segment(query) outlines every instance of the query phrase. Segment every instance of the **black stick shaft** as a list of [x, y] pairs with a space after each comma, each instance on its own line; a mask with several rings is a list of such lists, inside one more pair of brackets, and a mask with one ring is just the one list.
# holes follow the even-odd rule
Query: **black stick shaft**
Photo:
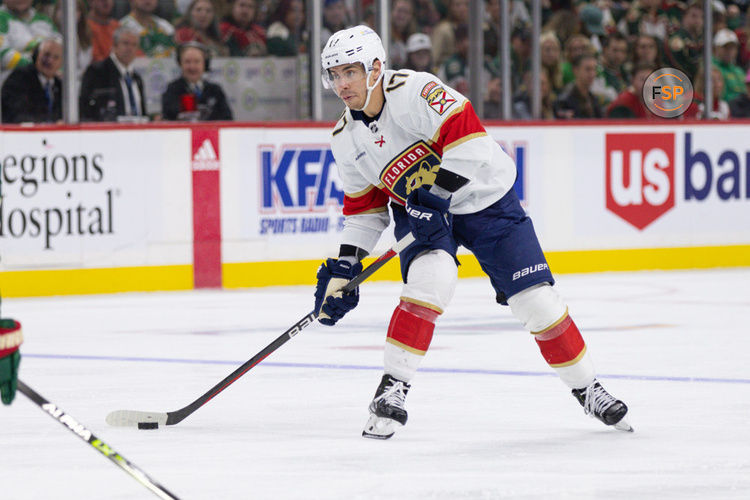
[[150, 477], [136, 466], [94, 435], [93, 433], [56, 405], [50, 402], [22, 381], [18, 380], [18, 390], [53, 418], [66, 427], [72, 432], [129, 474], [160, 498], [168, 500], [179, 500], [179, 498]]
[[[177, 424], [213, 398], [280, 347], [316, 320], [318, 314], [314, 311], [309, 313], [273, 341], [267, 346], [204, 394], [193, 402], [181, 409], [167, 413], [167, 425]], [[389, 250], [373, 262], [343, 288], [344, 291], [350, 291], [358, 286], [414, 241], [413, 235], [409, 233], [400, 240]]]

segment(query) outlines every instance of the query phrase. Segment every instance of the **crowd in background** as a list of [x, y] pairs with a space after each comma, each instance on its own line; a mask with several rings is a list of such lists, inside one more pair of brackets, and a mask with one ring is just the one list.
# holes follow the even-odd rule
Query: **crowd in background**
[[[695, 87], [695, 100], [683, 117], [723, 119], [750, 116], [750, 0], [712, 1], [714, 58], [711, 70], [713, 109], [703, 107], [703, 37], [704, 9], [702, 1], [646, 0], [602, 0], [596, 1], [542, 0], [541, 62], [542, 119], [598, 118], [659, 119], [646, 109], [640, 91], [647, 76], [659, 67], [677, 67], [689, 76]], [[174, 57], [177, 50], [190, 49], [179, 62], [182, 75], [176, 93], [161, 101], [179, 112], [162, 118], [231, 119], [231, 110], [225, 104], [226, 97], [204, 78], [211, 57], [293, 57], [307, 52], [308, 35], [304, 0], [76, 0], [77, 67], [81, 79], [81, 117], [86, 120], [111, 120], [119, 116], [147, 116], [143, 84], [131, 68], [134, 57]], [[59, 72], [62, 65], [62, 46], [55, 34], [61, 30], [62, 10], [57, 0], [4, 0], [0, 10], [0, 71], [11, 71], [2, 88], [3, 122], [56, 121], [61, 117]], [[469, 0], [391, 0], [391, 32], [388, 67], [405, 68], [433, 72], [458, 91], [469, 94]], [[512, 118], [530, 119], [531, 14], [529, 0], [509, 0], [512, 101]], [[501, 117], [500, 0], [485, 0], [483, 81], [484, 119]], [[359, 24], [375, 25], [374, 0], [322, 0], [323, 24], [322, 42], [339, 29]], [[33, 110], [19, 109], [19, 93], [38, 101]], [[210, 87], [213, 101], [207, 100], [205, 89]]]

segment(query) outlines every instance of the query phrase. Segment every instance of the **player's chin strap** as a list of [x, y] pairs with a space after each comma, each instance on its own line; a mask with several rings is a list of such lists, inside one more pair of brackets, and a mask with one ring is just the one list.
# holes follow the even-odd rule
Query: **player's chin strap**
[[[383, 77], [384, 72], [381, 66], [381, 72], [377, 79], [372, 86], [367, 85], [367, 95], [366, 100], [362, 108], [356, 110], [358, 111], [364, 111], [367, 107], [370, 101], [372, 95], [372, 91], [376, 88], [381, 81]], [[367, 72], [366, 77], [368, 81], [371, 74], [373, 70]]]

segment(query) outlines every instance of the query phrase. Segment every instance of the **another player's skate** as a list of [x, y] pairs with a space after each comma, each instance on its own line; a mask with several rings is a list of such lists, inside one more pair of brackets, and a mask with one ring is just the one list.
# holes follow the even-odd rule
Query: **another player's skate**
[[404, 407], [406, 396], [411, 386], [385, 373], [373, 399], [369, 406], [370, 417], [362, 433], [364, 437], [379, 439], [388, 439], [394, 434], [396, 426], [402, 426], [406, 424], [408, 415]]
[[616, 429], [631, 432], [634, 430], [624, 418], [628, 411], [627, 406], [621, 401], [616, 399], [605, 390], [596, 379], [590, 385], [582, 389], [573, 389], [572, 393], [583, 407], [586, 414], [597, 418], [606, 425], [615, 427]]

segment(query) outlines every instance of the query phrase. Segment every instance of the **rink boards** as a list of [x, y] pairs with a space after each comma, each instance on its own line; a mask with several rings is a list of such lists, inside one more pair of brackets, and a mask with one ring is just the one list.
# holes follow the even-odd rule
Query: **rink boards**
[[[312, 283], [319, 259], [337, 253], [343, 193], [329, 145], [330, 125], [302, 124], [257, 125], [60, 127], [52, 129], [5, 128], [0, 131], [3, 203], [0, 209], [0, 292], [5, 296], [22, 296], [219, 287], [229, 288]], [[598, 122], [590, 125], [550, 126], [540, 124], [486, 127], [488, 131], [516, 161], [519, 175], [515, 187], [534, 223], [553, 272], [697, 268], [750, 266], [750, 123], [628, 126]], [[464, 254], [461, 276], [481, 276], [477, 262]], [[399, 279], [397, 266], [391, 264], [372, 279]], [[393, 240], [387, 235], [376, 252], [386, 250]]]

